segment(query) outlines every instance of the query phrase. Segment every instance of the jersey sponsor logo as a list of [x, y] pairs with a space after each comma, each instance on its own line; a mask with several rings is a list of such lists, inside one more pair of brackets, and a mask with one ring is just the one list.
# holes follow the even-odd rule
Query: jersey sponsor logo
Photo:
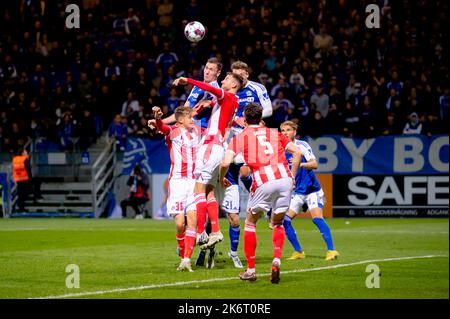
[[255, 101], [255, 98], [252, 96], [251, 96], [244, 98], [240, 98], [239, 101], [240, 104], [245, 103], [250, 103]]

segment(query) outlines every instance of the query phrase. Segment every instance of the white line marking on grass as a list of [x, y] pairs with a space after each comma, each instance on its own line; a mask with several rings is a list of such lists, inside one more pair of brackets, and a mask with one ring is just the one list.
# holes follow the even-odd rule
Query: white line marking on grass
[[[178, 286], [182, 286], [194, 284], [199, 284], [215, 282], [219, 282], [233, 280], [237, 280], [239, 279], [236, 275], [235, 277], [217, 278], [180, 282], [156, 284], [152, 285], [145, 285], [133, 287], [112, 289], [110, 290], [97, 291], [85, 292], [51, 296], [28, 298], [31, 299], [57, 299], [97, 295], [143, 290]], [[331, 266], [327, 266], [314, 268], [309, 268], [286, 271], [281, 271], [281, 274], [286, 274], [306, 272], [317, 271], [329, 269], [333, 269], [352, 266], [370, 263], [379, 262], [397, 261], [415, 259], [437, 258], [442, 257], [450, 257], [447, 255], [427, 255], [425, 256], [420, 256], [402, 257], [362, 261], [345, 264], [339, 264]], [[265, 274], [260, 274], [257, 276], [268, 276], [271, 274], [267, 273]]]

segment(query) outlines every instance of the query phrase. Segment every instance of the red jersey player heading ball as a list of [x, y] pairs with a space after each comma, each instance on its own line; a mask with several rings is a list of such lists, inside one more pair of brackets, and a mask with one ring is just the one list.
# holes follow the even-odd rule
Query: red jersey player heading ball
[[[221, 233], [218, 220], [219, 216], [218, 206], [214, 192], [218, 176], [220, 163], [224, 155], [224, 149], [223, 144], [227, 128], [229, 128], [238, 107], [238, 99], [236, 94], [241, 88], [243, 84], [243, 80], [241, 76], [229, 72], [223, 81], [220, 89], [203, 82], [198, 81], [188, 78], [180, 77], [173, 82], [174, 86], [181, 85], [192, 84], [216, 96], [218, 101], [214, 105], [205, 136], [202, 139], [197, 155], [195, 174], [196, 178], [195, 191], [195, 197], [198, 223], [197, 236], [197, 241], [202, 249], [211, 248], [217, 243], [223, 241], [223, 234]], [[206, 212], [211, 223], [211, 234], [208, 236], [205, 231]]]

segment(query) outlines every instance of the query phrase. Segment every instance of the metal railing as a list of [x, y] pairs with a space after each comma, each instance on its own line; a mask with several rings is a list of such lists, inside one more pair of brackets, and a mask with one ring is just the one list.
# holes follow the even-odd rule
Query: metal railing
[[114, 181], [114, 173], [116, 165], [116, 143], [112, 142], [109, 142], [104, 150], [97, 159], [93, 165], [91, 170], [92, 182], [92, 199], [95, 216], [98, 217], [104, 210], [107, 204], [107, 196], [109, 191], [113, 185]]

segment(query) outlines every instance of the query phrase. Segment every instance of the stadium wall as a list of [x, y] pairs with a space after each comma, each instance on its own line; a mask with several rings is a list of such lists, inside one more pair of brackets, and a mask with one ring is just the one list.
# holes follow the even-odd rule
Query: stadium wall
[[[338, 136], [325, 136], [313, 139], [309, 137], [305, 138], [311, 146], [319, 163], [317, 174], [323, 188], [326, 199], [324, 213], [326, 217], [449, 217], [449, 135], [428, 136], [420, 135], [402, 135], [400, 136], [386, 136], [369, 139], [361, 139]], [[135, 164], [141, 163], [148, 174], [152, 175], [152, 210], [154, 214], [158, 212], [164, 196], [164, 183], [169, 171], [170, 163], [167, 148], [162, 140], [149, 140], [129, 139], [125, 154], [123, 174], [128, 175]], [[245, 207], [241, 207], [241, 215], [244, 217]], [[308, 214], [300, 214], [301, 218], [309, 217]], [[244, 194], [240, 199], [245, 202]]]

